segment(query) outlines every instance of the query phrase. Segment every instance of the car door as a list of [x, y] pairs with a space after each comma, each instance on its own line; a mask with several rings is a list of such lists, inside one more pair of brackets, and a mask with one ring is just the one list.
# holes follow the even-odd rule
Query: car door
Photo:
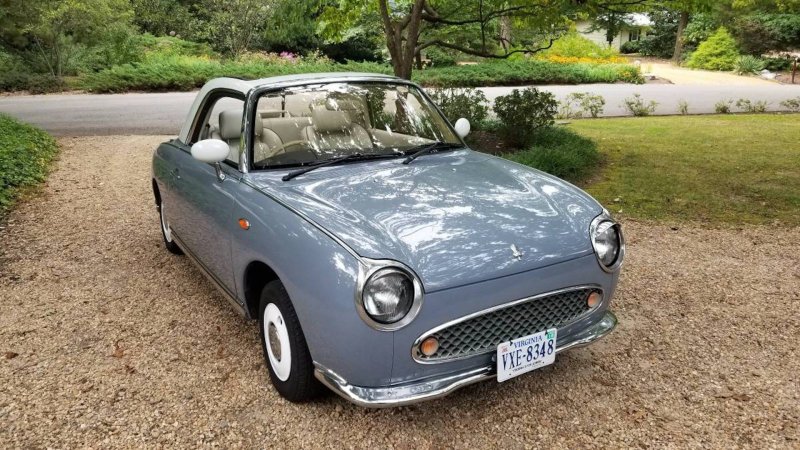
[[[231, 216], [235, 203], [234, 191], [242, 176], [238, 169], [238, 139], [241, 135], [241, 117], [244, 107], [244, 100], [231, 94], [216, 94], [212, 92], [206, 105], [200, 110], [201, 120], [197, 121], [198, 129], [176, 155], [175, 172], [172, 179], [174, 196], [173, 213], [171, 220], [173, 232], [194, 258], [231, 294], [236, 293], [231, 258], [231, 233], [238, 225], [237, 219]], [[206, 137], [225, 140], [231, 147], [229, 158], [218, 166], [198, 161], [191, 156], [191, 144]], [[220, 123], [220, 117], [225, 121]]]

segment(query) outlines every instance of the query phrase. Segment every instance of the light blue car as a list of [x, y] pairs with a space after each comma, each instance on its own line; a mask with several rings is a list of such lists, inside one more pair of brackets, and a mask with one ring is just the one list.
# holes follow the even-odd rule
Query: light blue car
[[621, 228], [595, 200], [576, 187], [548, 174], [467, 148], [463, 140], [469, 131], [469, 122], [461, 118], [452, 126], [418, 86], [402, 79], [374, 74], [337, 73], [287, 76], [251, 81], [223, 78], [210, 81], [200, 90], [178, 138], [161, 144], [154, 153], [152, 184], [167, 250], [190, 257], [243, 316], [259, 321], [261, 339], [271, 381], [279, 393], [289, 401], [305, 401], [321, 393], [323, 384], [352, 403], [372, 407], [395, 406], [441, 397], [465, 385], [492, 378], [500, 382], [553, 363], [557, 352], [590, 343], [609, 333], [617, 323], [609, 308], [625, 253]]

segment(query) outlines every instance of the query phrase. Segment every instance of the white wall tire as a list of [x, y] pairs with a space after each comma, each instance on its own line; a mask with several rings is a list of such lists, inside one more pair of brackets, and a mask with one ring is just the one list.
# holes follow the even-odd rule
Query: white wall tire
[[273, 385], [282, 397], [293, 402], [302, 402], [310, 400], [324, 392], [322, 386], [314, 376], [314, 367], [300, 323], [287, 292], [281, 282], [276, 280], [266, 284], [261, 293], [259, 313], [259, 332], [266, 365]]
[[291, 371], [291, 347], [285, 322], [277, 306], [273, 303], [269, 303], [266, 307], [262, 320], [262, 332], [266, 337], [267, 359], [273, 371], [279, 380], [285, 381], [289, 378]]
[[166, 206], [162, 199], [158, 206], [160, 223], [161, 225], [162, 236], [165, 246], [171, 253], [180, 255], [182, 252], [179, 246], [173, 241], [172, 230], [169, 224], [169, 217], [166, 211], [165, 213]]

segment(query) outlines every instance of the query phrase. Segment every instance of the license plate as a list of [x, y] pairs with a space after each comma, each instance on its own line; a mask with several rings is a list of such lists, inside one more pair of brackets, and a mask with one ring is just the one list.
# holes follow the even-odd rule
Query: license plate
[[557, 329], [554, 328], [499, 344], [497, 348], [497, 379], [499, 383], [531, 371], [551, 364], [555, 361]]

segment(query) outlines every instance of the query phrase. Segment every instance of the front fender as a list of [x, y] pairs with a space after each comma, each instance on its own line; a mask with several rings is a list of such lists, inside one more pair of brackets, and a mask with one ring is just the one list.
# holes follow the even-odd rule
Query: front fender
[[252, 261], [260, 261], [271, 267], [286, 288], [298, 316], [313, 360], [335, 371], [353, 383], [364, 386], [382, 386], [390, 382], [393, 357], [393, 333], [374, 330], [359, 318], [354, 301], [359, 262], [356, 257], [310, 222], [245, 182], [239, 182], [237, 186], [237, 204], [234, 209], [232, 223], [243, 217], [251, 223], [247, 231], [237, 226], [233, 229], [231, 242], [236, 286], [239, 297], [243, 300], [245, 270]]

